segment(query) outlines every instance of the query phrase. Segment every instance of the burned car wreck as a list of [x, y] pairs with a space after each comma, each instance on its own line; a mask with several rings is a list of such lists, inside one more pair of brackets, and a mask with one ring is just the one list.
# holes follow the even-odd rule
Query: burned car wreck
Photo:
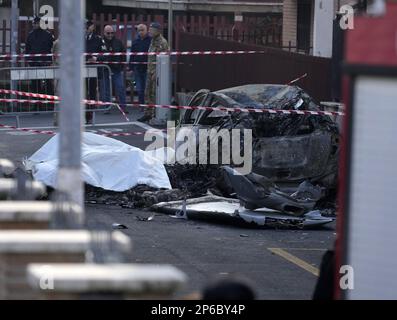
[[[178, 134], [182, 134], [184, 130], [197, 130], [210, 127], [219, 130], [225, 128], [230, 129], [251, 129], [253, 137], [252, 153], [253, 169], [254, 173], [265, 176], [280, 187], [288, 188], [290, 186], [295, 187], [305, 180], [322, 185], [327, 188], [334, 188], [337, 180], [337, 166], [339, 147], [339, 131], [337, 126], [330, 117], [318, 115], [278, 114], [247, 112], [230, 112], [215, 110], [186, 110], [182, 116], [178, 130]], [[240, 108], [287, 110], [304, 110], [317, 111], [321, 109], [308, 94], [298, 87], [285, 85], [247, 85], [213, 92], [203, 90], [199, 91], [192, 99], [188, 106], [206, 106], [224, 108]]]
[[[232, 168], [225, 166], [221, 168], [219, 175], [225, 179], [221, 184], [229, 188], [221, 190], [224, 196], [236, 195], [247, 209], [254, 209], [265, 207], [298, 216], [310, 211], [328, 201], [328, 206], [333, 204], [336, 190], [339, 148], [339, 131], [337, 125], [329, 116], [321, 115], [283, 114], [248, 112], [231, 112], [216, 110], [199, 110], [186, 110], [182, 116], [177, 135], [181, 135], [187, 130], [197, 131], [202, 128], [231, 129], [252, 129], [252, 173], [245, 175], [235, 174]], [[307, 93], [297, 86], [279, 85], [247, 85], [213, 92], [201, 90], [191, 99], [190, 106], [207, 106], [221, 108], [291, 110], [300, 110], [321, 111], [320, 107]], [[208, 143], [219, 143], [219, 141], [211, 141]]]

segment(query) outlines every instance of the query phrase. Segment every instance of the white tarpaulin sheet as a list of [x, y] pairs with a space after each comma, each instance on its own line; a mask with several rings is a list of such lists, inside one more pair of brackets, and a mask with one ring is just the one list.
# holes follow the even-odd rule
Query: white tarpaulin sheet
[[[128, 190], [139, 184], [144, 184], [152, 187], [159, 188], [171, 189], [171, 185], [166, 171], [162, 161], [154, 157], [162, 153], [147, 152], [114, 139], [90, 133], [84, 132], [82, 138], [82, 179], [88, 184], [108, 190], [119, 191], [119, 192]], [[31, 170], [35, 180], [40, 181], [49, 186], [56, 188], [57, 184], [58, 150], [59, 135], [57, 134], [27, 160], [25, 165], [27, 170]]]

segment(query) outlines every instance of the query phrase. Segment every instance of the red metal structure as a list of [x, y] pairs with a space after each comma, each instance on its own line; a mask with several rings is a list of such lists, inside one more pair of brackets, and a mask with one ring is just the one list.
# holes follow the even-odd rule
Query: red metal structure
[[[354, 29], [347, 33], [345, 59], [344, 100], [347, 107], [346, 112], [340, 168], [338, 235], [336, 253], [335, 288], [337, 299], [396, 299], [397, 295], [396, 271], [397, 261], [394, 254], [396, 242], [395, 231], [397, 223], [389, 198], [393, 199], [394, 188], [392, 181], [397, 176], [396, 167], [390, 164], [396, 161], [396, 149], [395, 139], [397, 132], [395, 123], [397, 111], [397, 1], [388, 1], [386, 14], [378, 17], [356, 17]], [[341, 265], [349, 265], [353, 266], [355, 282], [354, 290], [342, 290], [340, 284], [341, 274], [339, 273]], [[390, 256], [386, 253], [390, 249]]]

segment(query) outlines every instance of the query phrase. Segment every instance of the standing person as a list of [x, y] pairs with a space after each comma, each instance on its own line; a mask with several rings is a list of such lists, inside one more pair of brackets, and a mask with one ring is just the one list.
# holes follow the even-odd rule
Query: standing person
[[[156, 57], [157, 56], [153, 55], [148, 56], [147, 78], [145, 94], [146, 102], [148, 104], [156, 104]], [[161, 27], [159, 23], [155, 22], [150, 24], [149, 33], [152, 37], [151, 44], [149, 48], [148, 52], [164, 52], [169, 51], [169, 46], [167, 40], [162, 36], [161, 31]], [[145, 110], [144, 116], [137, 120], [143, 122], [148, 122], [154, 117], [155, 113], [155, 109], [148, 107]]]
[[[145, 104], [145, 93], [147, 73], [147, 63], [148, 59], [147, 55], [142, 55], [138, 56], [132, 54], [130, 62], [135, 62], [140, 64], [131, 64], [129, 69], [133, 70], [136, 84], [136, 89], [138, 94], [139, 104]], [[151, 42], [152, 38], [148, 34], [147, 26], [144, 24], [140, 24], [137, 26], [138, 36], [133, 42], [131, 48], [131, 52], [148, 52]]]
[[[106, 51], [106, 47], [104, 41], [101, 36], [95, 34], [95, 24], [91, 21], [86, 21], [85, 50], [86, 53], [100, 53]], [[88, 78], [86, 82], [87, 90], [87, 95], [88, 99], [93, 100], [97, 100], [97, 90], [98, 84], [96, 78]], [[98, 62], [98, 57], [94, 56], [86, 55], [86, 64], [94, 64]], [[93, 118], [92, 112], [86, 112], [85, 115], [86, 123], [88, 124], [92, 123], [92, 116]], [[103, 74], [102, 70], [98, 70], [98, 77], [100, 82], [102, 77], [103, 79]]]
[[[127, 60], [125, 54], [120, 56], [110, 56], [106, 57], [106, 61], [113, 62], [113, 63], [109, 65], [112, 75], [111, 74], [113, 87], [119, 102], [121, 108], [125, 113], [129, 113], [126, 109], [126, 92], [124, 83], [123, 64], [121, 64]], [[104, 36], [105, 44], [107, 52], [115, 53], [120, 52], [126, 53], [126, 51], [122, 41], [115, 37], [115, 32], [114, 28], [110, 25], [106, 25], [104, 28]], [[111, 100], [110, 94], [109, 90], [105, 90], [103, 97], [103, 101], [110, 102]], [[108, 80], [105, 72], [105, 78], [104, 83], [106, 84]], [[108, 88], [107, 84], [104, 88]]]
[[[26, 54], [51, 54], [53, 46], [54, 38], [52, 34], [47, 30], [42, 29], [40, 25], [41, 18], [39, 16], [35, 16], [32, 23], [33, 30], [29, 33], [26, 42]], [[45, 93], [53, 95], [53, 88], [51, 80], [39, 81], [41, 80], [35, 80], [31, 82], [35, 91], [39, 93]], [[33, 67], [47, 66], [51, 65], [52, 61], [52, 57], [30, 57], [29, 60], [30, 60], [29, 65]], [[45, 61], [43, 62], [34, 62], [36, 61]]]

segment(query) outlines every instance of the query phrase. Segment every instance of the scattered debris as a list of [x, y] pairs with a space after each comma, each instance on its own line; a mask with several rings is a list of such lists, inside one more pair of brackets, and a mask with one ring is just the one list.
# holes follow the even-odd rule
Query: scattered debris
[[172, 189], [168, 190], [155, 188], [145, 185], [138, 185], [131, 189], [124, 192], [118, 192], [110, 191], [88, 185], [86, 185], [86, 201], [96, 201], [100, 204], [108, 204], [112, 203], [120, 206], [124, 208], [148, 208], [156, 203], [180, 200], [190, 196], [189, 192], [177, 189]]
[[112, 226], [113, 229], [128, 229], [128, 227], [122, 224], [117, 223], [113, 223]]
[[138, 221], [152, 221], [154, 219], [155, 215], [156, 214], [152, 214], [152, 215], [148, 217], [144, 217], [137, 215], [136, 218]]
[[310, 212], [299, 217], [281, 213], [267, 208], [263, 208], [252, 211], [241, 207], [239, 200], [215, 196], [211, 195], [198, 198], [156, 204], [151, 207], [154, 210], [168, 214], [173, 215], [180, 211], [182, 206], [186, 203], [186, 215], [188, 219], [198, 219], [205, 220], [229, 222], [253, 224], [259, 226], [277, 228], [295, 228], [316, 227], [327, 224], [335, 220], [333, 218], [323, 217], [319, 211]]
[[182, 205], [180, 210], [175, 212], [175, 215], [170, 217], [174, 218], [183, 219], [187, 220], [188, 219], [186, 209], [186, 200], [185, 198], [182, 202]]
[[224, 174], [217, 165], [193, 165], [187, 164], [183, 165], [177, 163], [173, 165], [167, 165], [166, 168], [172, 187], [178, 189], [186, 191], [186, 198], [193, 198], [203, 196], [209, 192], [214, 195], [230, 197], [233, 192], [233, 188], [228, 183], [225, 179]]

